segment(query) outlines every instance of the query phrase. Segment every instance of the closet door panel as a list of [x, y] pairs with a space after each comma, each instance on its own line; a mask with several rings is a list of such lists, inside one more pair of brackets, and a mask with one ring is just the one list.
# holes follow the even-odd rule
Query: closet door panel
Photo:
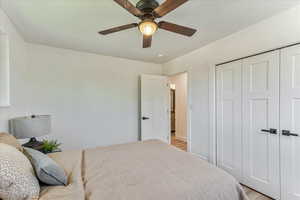
[[279, 51], [269, 53], [265, 54], [243, 60], [243, 143], [243, 183], [273, 198], [279, 198], [280, 194], [279, 143], [279, 134], [272, 134], [261, 130], [265, 129], [266, 130], [275, 129], [279, 130]]
[[241, 134], [242, 136], [241, 124], [241, 61], [239, 61], [220, 66], [218, 67], [216, 76], [217, 78], [217, 163], [219, 167], [225, 170], [234, 176], [239, 180], [241, 179], [242, 160], [241, 159], [241, 141], [242, 143]]
[[282, 130], [287, 130], [291, 132], [299, 135], [298, 137], [292, 135], [288, 136], [284, 135], [281, 135], [281, 156], [282, 160], [281, 164], [282, 168], [282, 200], [300, 200], [300, 46], [295, 46], [282, 50], [281, 59], [281, 117], [280, 124]]

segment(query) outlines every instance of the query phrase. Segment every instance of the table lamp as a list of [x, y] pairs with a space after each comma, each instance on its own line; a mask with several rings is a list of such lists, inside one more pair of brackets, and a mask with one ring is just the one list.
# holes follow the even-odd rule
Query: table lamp
[[31, 115], [33, 116], [26, 117], [22, 117], [16, 118], [9, 120], [9, 125], [11, 134], [15, 136], [18, 139], [25, 139], [30, 138], [29, 142], [28, 142], [22, 145], [30, 148], [34, 148], [42, 145], [43, 143], [37, 140], [36, 137], [44, 136], [45, 135], [49, 135], [51, 131], [51, 116], [49, 115]]

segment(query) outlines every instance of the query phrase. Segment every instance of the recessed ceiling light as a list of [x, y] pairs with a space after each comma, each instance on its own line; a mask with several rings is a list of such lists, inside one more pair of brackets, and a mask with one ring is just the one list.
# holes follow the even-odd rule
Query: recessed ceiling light
[[162, 54], [158, 54], [158, 57], [163, 57], [165, 55]]

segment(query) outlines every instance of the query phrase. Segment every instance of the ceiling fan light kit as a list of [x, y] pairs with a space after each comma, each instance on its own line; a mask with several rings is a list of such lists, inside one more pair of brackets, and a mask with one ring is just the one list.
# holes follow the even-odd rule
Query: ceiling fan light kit
[[147, 19], [143, 21], [139, 24], [139, 29], [142, 34], [144, 35], [151, 36], [157, 31], [158, 27], [157, 23], [155, 21], [148, 19]]
[[167, 0], [160, 5], [156, 0], [140, 0], [135, 6], [127, 0], [113, 0], [129, 12], [140, 19], [142, 21], [139, 23], [134, 23], [117, 27], [99, 32], [99, 34], [106, 35], [136, 27], [138, 27], [140, 31], [143, 35], [143, 48], [147, 48], [151, 47], [152, 37], [159, 28], [168, 31], [190, 37], [194, 35], [197, 30], [187, 27], [182, 26], [168, 22], [162, 21], [158, 23], [155, 22], [155, 19], [160, 18], [177, 8], [189, 0]]

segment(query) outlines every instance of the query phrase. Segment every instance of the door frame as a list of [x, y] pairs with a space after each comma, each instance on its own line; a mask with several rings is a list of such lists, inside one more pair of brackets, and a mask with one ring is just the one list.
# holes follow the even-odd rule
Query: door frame
[[[209, 95], [209, 137], [210, 147], [209, 151], [208, 160], [211, 164], [216, 165], [216, 154], [217, 150], [216, 135], [216, 84], [216, 64], [212, 64], [214, 65], [210, 65], [209, 72], [209, 87], [208, 91]], [[187, 86], [187, 99], [188, 103], [187, 108], [187, 116], [188, 120], [187, 127], [187, 148], [188, 152], [192, 153], [191, 149], [192, 145], [192, 107], [193, 104], [191, 96], [192, 92], [192, 86], [191, 71], [188, 66], [188, 68], [178, 72], [172, 73], [163, 73], [163, 75], [170, 77], [178, 74], [187, 73], [187, 77], [188, 81]], [[194, 155], [198, 156], [200, 155], [196, 154]]]
[[216, 133], [217, 128], [217, 124], [216, 106], [217, 106], [216, 101], [217, 96], [216, 93], [216, 81], [217, 65], [211, 65], [209, 71], [209, 124], [210, 144], [210, 154], [209, 158], [211, 163], [215, 165], [217, 165], [217, 131]]
[[[187, 144], [187, 152], [191, 152], [191, 89], [190, 74], [188, 70], [180, 72], [174, 73], [173, 73], [165, 75], [166, 76], [169, 78], [173, 76], [179, 75], [182, 74], [186, 74], [187, 76], [187, 103], [186, 107], [187, 117], [187, 136], [186, 140]], [[171, 129], [171, 114], [170, 109], [171, 103], [169, 106], [169, 126]], [[171, 130], [170, 128], [169, 134], [170, 140], [170, 144], [171, 142]], [[170, 96], [170, 91], [169, 94]]]

